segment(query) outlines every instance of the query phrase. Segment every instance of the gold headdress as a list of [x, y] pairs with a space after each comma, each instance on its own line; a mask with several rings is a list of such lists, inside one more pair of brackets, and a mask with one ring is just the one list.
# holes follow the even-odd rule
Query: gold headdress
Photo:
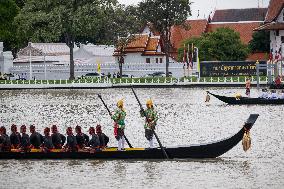
[[124, 104], [123, 100], [125, 100], [123, 98], [121, 99], [117, 102], [117, 107], [122, 108], [123, 108]]
[[146, 105], [150, 107], [153, 107], [153, 103], [152, 99], [148, 99], [146, 102]]

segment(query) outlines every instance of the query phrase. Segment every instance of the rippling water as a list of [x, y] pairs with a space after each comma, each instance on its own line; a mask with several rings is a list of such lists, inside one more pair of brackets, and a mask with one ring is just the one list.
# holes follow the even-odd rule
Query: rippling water
[[[259, 118], [251, 131], [252, 147], [248, 152], [244, 152], [240, 144], [227, 153], [216, 159], [198, 160], [177, 160], [163, 161], [151, 160], [147, 161], [135, 160], [113, 160], [109, 161], [97, 160], [0, 160], [0, 188], [114, 188], [246, 188], [284, 188], [284, 182], [284, 113], [284, 106], [270, 106], [250, 105], [235, 106], [227, 105], [211, 96], [210, 104], [204, 104], [206, 90], [226, 95], [232, 95], [244, 89], [232, 88], [186, 88], [182, 89], [135, 89], [142, 102], [151, 97], [154, 101], [159, 114], [157, 133], [165, 146], [170, 146], [205, 143], [229, 137], [238, 131], [250, 113], [260, 113]], [[115, 107], [116, 101], [125, 97], [125, 108], [127, 112], [127, 124], [126, 135], [134, 147], [148, 147], [143, 131], [143, 120], [139, 116], [139, 107], [130, 89], [114, 89], [94, 90], [33, 90], [11, 91], [0, 91], [0, 118], [2, 123], [9, 128], [12, 123], [20, 124], [35, 124], [38, 131], [42, 132], [44, 127], [55, 123], [59, 126], [59, 130], [63, 133], [68, 126], [81, 125], [86, 133], [89, 126], [94, 126], [99, 122], [103, 127], [103, 131], [111, 137], [110, 145], [115, 147], [116, 143], [112, 135], [112, 122], [97, 96], [100, 92], [112, 111]], [[257, 96], [257, 91], [252, 90], [252, 94]]]

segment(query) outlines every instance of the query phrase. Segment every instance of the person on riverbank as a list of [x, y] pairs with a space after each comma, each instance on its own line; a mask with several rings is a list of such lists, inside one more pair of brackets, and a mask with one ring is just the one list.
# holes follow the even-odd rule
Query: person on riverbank
[[11, 150], [11, 144], [9, 136], [6, 133], [6, 128], [3, 126], [1, 126], [0, 129], [0, 152], [10, 152]]
[[52, 130], [52, 134], [51, 136], [53, 145], [55, 149], [61, 149], [64, 144], [66, 140], [66, 137], [58, 132], [57, 126], [56, 125], [52, 125], [51, 130]]
[[66, 130], [67, 138], [67, 142], [65, 146], [64, 147], [67, 152], [76, 152], [78, 151], [78, 147], [76, 138], [73, 134], [72, 128], [70, 127], [69, 126]]
[[278, 90], [281, 86], [281, 78], [279, 74], [275, 79], [275, 85]]
[[117, 108], [114, 114], [113, 114], [111, 118], [114, 120], [114, 135], [118, 142], [118, 150], [124, 150], [124, 146], [125, 140], [124, 136], [125, 122], [126, 113], [124, 107], [123, 99], [122, 99], [117, 102]]
[[99, 148], [100, 144], [100, 141], [98, 136], [95, 132], [95, 128], [94, 127], [90, 127], [89, 129], [89, 133], [91, 137], [90, 142], [89, 140], [88, 146], [92, 148], [92, 149], [96, 149]]
[[21, 137], [20, 133], [17, 132], [17, 126], [14, 124], [12, 124], [11, 129], [10, 140], [11, 144], [11, 148], [14, 149], [18, 149], [20, 146], [21, 141]]
[[26, 134], [26, 127], [27, 126], [23, 125], [20, 127], [21, 139], [20, 146], [20, 150], [25, 151], [29, 151], [30, 149], [30, 139], [28, 134]]
[[30, 148], [35, 149], [40, 149], [40, 147], [43, 141], [43, 136], [39, 133], [35, 131], [35, 127], [34, 125], [30, 125], [30, 133], [31, 133], [30, 137], [30, 141], [31, 145]]
[[246, 90], [245, 94], [249, 97], [250, 97], [250, 93], [251, 83], [250, 75], [246, 80], [246, 87], [245, 85]]
[[52, 149], [54, 148], [52, 140], [52, 137], [50, 135], [50, 128], [46, 127], [44, 130], [44, 132], [43, 141], [41, 146], [44, 152], [48, 152]]
[[96, 127], [96, 133], [99, 138], [99, 144], [100, 148], [104, 148], [106, 147], [108, 142], [109, 142], [109, 137], [107, 136], [102, 132], [101, 125], [98, 124]]
[[81, 126], [77, 125], [75, 128], [76, 136], [77, 143], [79, 148], [81, 149], [85, 147], [85, 145], [86, 147], [89, 141], [89, 136], [83, 133], [82, 132]]
[[153, 101], [150, 99], [146, 101], [146, 105], [147, 109], [146, 108], [145, 113], [141, 111], [140, 113], [142, 117], [145, 117], [145, 125], [144, 123], [145, 135], [146, 139], [150, 142], [149, 143], [150, 148], [154, 148], [153, 136], [155, 128], [158, 119], [157, 112], [154, 110]]

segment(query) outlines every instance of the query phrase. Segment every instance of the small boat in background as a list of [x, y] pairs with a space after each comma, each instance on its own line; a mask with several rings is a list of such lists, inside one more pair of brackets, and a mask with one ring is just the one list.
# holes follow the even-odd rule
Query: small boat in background
[[259, 98], [241, 97], [231, 97], [223, 96], [211, 93], [208, 90], [207, 93], [224, 102], [228, 104], [242, 105], [245, 104], [270, 104], [279, 105], [284, 104], [284, 99], [273, 99]]

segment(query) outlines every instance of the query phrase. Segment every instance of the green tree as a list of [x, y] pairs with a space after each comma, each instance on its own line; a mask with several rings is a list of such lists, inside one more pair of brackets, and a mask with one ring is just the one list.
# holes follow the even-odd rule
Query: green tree
[[252, 39], [249, 43], [249, 49], [253, 52], [265, 52], [269, 53], [270, 49], [270, 33], [271, 32], [262, 30], [263, 31], [258, 31], [253, 33], [252, 38]]
[[134, 39], [134, 35], [133, 34], [137, 33], [141, 28], [143, 26], [143, 22], [140, 18], [138, 14], [138, 7], [136, 6], [132, 6], [118, 5], [111, 13], [110, 11], [106, 18], [105, 16], [105, 26], [103, 30], [103, 32], [101, 32], [101, 39], [104, 39], [103, 43], [108, 43], [115, 44], [116, 52], [116, 53], [118, 57], [119, 75], [122, 76], [122, 69], [124, 61], [124, 57], [126, 54], [124, 50], [128, 44], [129, 43]]
[[17, 5], [20, 9], [24, 7], [23, 6], [25, 5], [26, 0], [13, 0], [15, 1]]
[[16, 31], [16, 27], [14, 24], [14, 19], [17, 15], [19, 11], [19, 9], [14, 0], [6, 0], [4, 1], [0, 1], [0, 41], [4, 42], [4, 49], [7, 50], [13, 50], [14, 45], [15, 47], [16, 39], [15, 35]]
[[[227, 28], [219, 28], [215, 31], [210, 33], [205, 33], [199, 38], [194, 38], [185, 40], [184, 42], [187, 46], [192, 44], [199, 49], [199, 57], [200, 61], [230, 61], [245, 60], [248, 55], [249, 51], [247, 46], [241, 42], [239, 33], [238, 33], [231, 29]], [[179, 48], [178, 52], [180, 61], [183, 56], [183, 48]]]
[[156, 30], [159, 32], [164, 43], [165, 52], [166, 56], [166, 75], [169, 76], [169, 53], [171, 46], [170, 40], [171, 38], [171, 27], [181, 25], [186, 27], [185, 20], [191, 15], [191, 11], [190, 7], [191, 3], [189, 0], [166, 0], [168, 1], [162, 0], [145, 0], [139, 3], [140, 11], [140, 15], [142, 19], [146, 22], [152, 23]]
[[102, 28], [104, 28], [106, 23], [105, 23], [108, 12], [112, 12], [117, 4], [117, 0], [107, 0], [109, 1], [101, 0], [47, 0], [43, 1], [33, 0], [27, 0], [22, 10], [17, 18], [17, 22], [19, 25], [18, 34], [21, 40], [26, 43], [29, 41], [36, 42], [57, 42], [63, 39], [70, 49], [70, 79], [75, 79], [74, 70], [73, 49], [75, 43], [83, 43], [100, 41]]

